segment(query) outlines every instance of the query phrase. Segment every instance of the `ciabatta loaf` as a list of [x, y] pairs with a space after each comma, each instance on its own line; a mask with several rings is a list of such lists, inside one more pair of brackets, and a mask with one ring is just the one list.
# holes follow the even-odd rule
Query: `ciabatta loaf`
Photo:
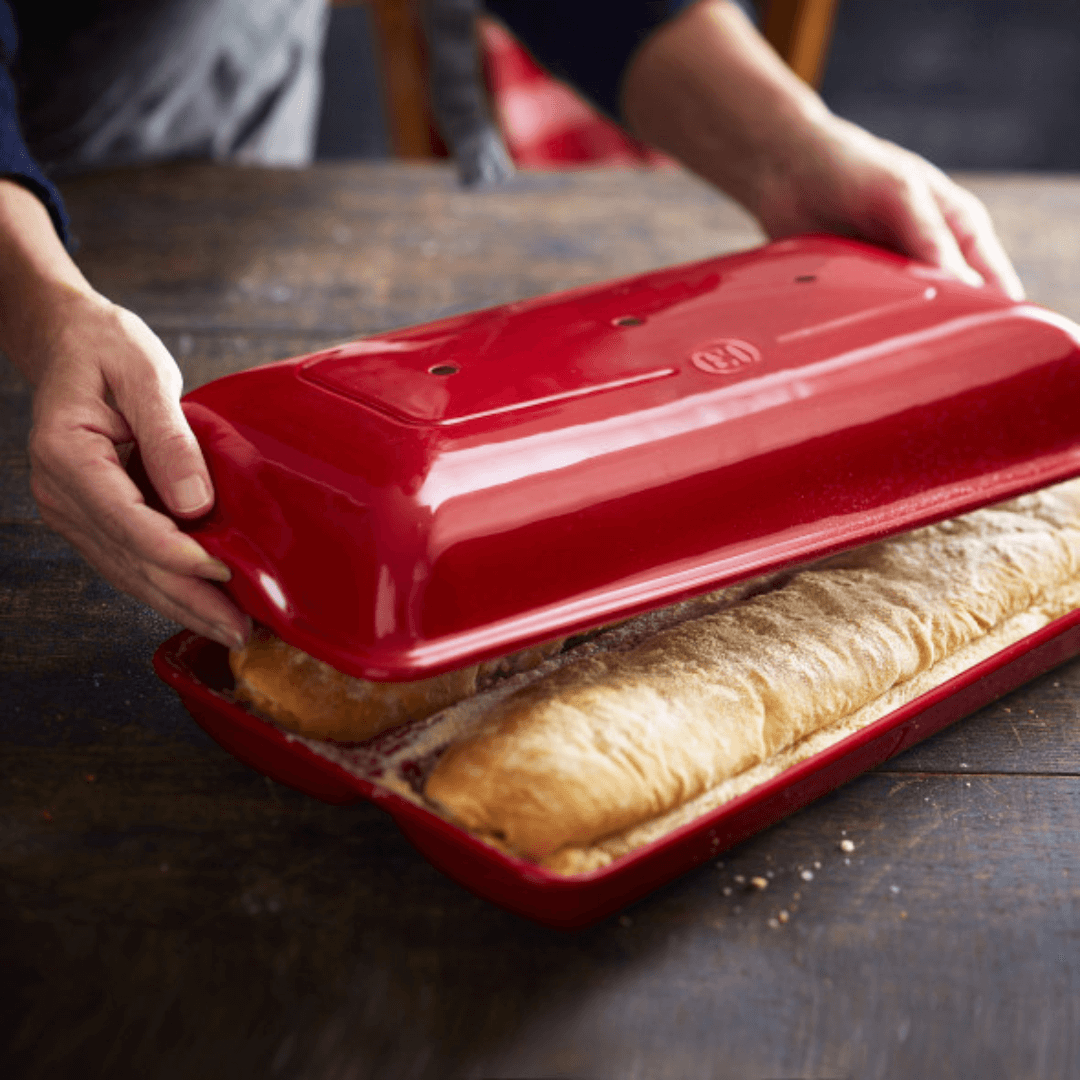
[[314, 738], [361, 742], [409, 720], [425, 718], [473, 694], [495, 676], [528, 670], [562, 646], [558, 640], [502, 658], [421, 680], [401, 682], [371, 681], [348, 676], [261, 628], [255, 631], [246, 647], [229, 653], [237, 697], [251, 703], [260, 713], [292, 731]]
[[673, 811], [807, 738], [940, 671], [955, 674], [951, 663], [1034, 607], [1056, 615], [1076, 605], [1080, 557], [1080, 480], [850, 552], [792, 576], [786, 583], [724, 610], [663, 631], [627, 652], [595, 653], [495, 702], [469, 734], [450, 745], [426, 780], [425, 795], [441, 812], [473, 832], [524, 858], [559, 867], [566, 851], [583, 849]]

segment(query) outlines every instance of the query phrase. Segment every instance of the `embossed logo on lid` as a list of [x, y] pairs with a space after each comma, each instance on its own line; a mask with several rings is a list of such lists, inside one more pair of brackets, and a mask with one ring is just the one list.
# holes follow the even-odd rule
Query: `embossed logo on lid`
[[761, 354], [756, 347], [745, 341], [737, 339], [719, 339], [703, 346], [692, 353], [690, 358], [693, 365], [703, 372], [716, 375], [728, 375], [736, 373], [752, 364], [761, 360]]

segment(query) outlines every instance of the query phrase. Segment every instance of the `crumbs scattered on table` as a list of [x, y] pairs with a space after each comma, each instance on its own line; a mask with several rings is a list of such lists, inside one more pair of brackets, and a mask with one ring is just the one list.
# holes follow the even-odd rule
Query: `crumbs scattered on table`
[[854, 851], [855, 847], [854, 842], [846, 838], [840, 841], [839, 846], [840, 850], [846, 853], [850, 853]]
[[750, 878], [750, 884], [759, 891], [767, 888], [769, 883], [767, 878], [759, 875], [756, 875]]

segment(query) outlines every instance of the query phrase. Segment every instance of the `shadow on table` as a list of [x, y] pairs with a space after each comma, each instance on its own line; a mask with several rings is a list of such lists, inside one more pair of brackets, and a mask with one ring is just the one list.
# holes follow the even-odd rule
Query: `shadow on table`
[[[186, 830], [165, 823], [161, 795], [145, 798], [145, 827], [105, 821], [62, 842], [42, 844], [32, 867], [15, 875], [0, 926], [4, 946], [0, 980], [15, 989], [21, 1004], [3, 1015], [18, 1077], [162, 1077], [384, 1078], [449, 1080], [515, 1042], [523, 1028], [543, 1022], [545, 1015], [572, 1016], [600, 979], [610, 980], [622, 965], [644, 962], [663, 937], [613, 918], [590, 930], [569, 934], [543, 929], [470, 896], [419, 860], [382, 813], [368, 806], [329, 809], [269, 784], [224, 760], [230, 797], [211, 793], [205, 775], [188, 802]], [[580, 1064], [596, 1066], [598, 1050], [582, 1032]], [[37, 839], [24, 829], [21, 844], [32, 847]]]

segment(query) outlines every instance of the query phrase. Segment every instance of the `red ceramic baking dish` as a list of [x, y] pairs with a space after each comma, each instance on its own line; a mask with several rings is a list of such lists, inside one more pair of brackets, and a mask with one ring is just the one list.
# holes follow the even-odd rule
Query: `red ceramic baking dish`
[[382, 750], [395, 751], [396, 732], [390, 731], [366, 744], [367, 775], [358, 775], [255, 716], [230, 698], [231, 680], [225, 648], [187, 631], [164, 642], [154, 656], [155, 671], [178, 692], [191, 715], [226, 750], [267, 776], [327, 802], [343, 804], [367, 798], [386, 810], [409, 840], [433, 865], [473, 892], [501, 906], [546, 925], [562, 929], [583, 928], [630, 903], [975, 710], [1080, 653], [1080, 609], [1048, 625], [874, 723], [677, 830], [594, 871], [567, 877], [499, 852], [434, 813], [379, 785], [377, 763]]
[[[228, 589], [243, 608], [286, 640], [346, 672], [371, 679], [416, 679], [624, 617], [735, 581], [864, 543], [1080, 474], [1080, 432], [1073, 407], [1080, 391], [1080, 328], [1045, 309], [961, 284], [898, 256], [835, 237], [804, 237], [733, 255], [442, 320], [223, 378], [188, 395], [184, 407], [206, 453], [218, 496], [213, 513], [186, 528], [235, 571]], [[214, 648], [183, 635], [162, 646], [155, 663], [203, 726], [234, 753], [285, 782], [330, 800], [377, 797], [429, 859], [480, 893], [541, 921], [570, 927], [596, 918], [1077, 651], [1072, 615], [686, 828], [590, 874], [566, 879], [502, 855], [420, 807], [344, 770], [231, 703]]]

